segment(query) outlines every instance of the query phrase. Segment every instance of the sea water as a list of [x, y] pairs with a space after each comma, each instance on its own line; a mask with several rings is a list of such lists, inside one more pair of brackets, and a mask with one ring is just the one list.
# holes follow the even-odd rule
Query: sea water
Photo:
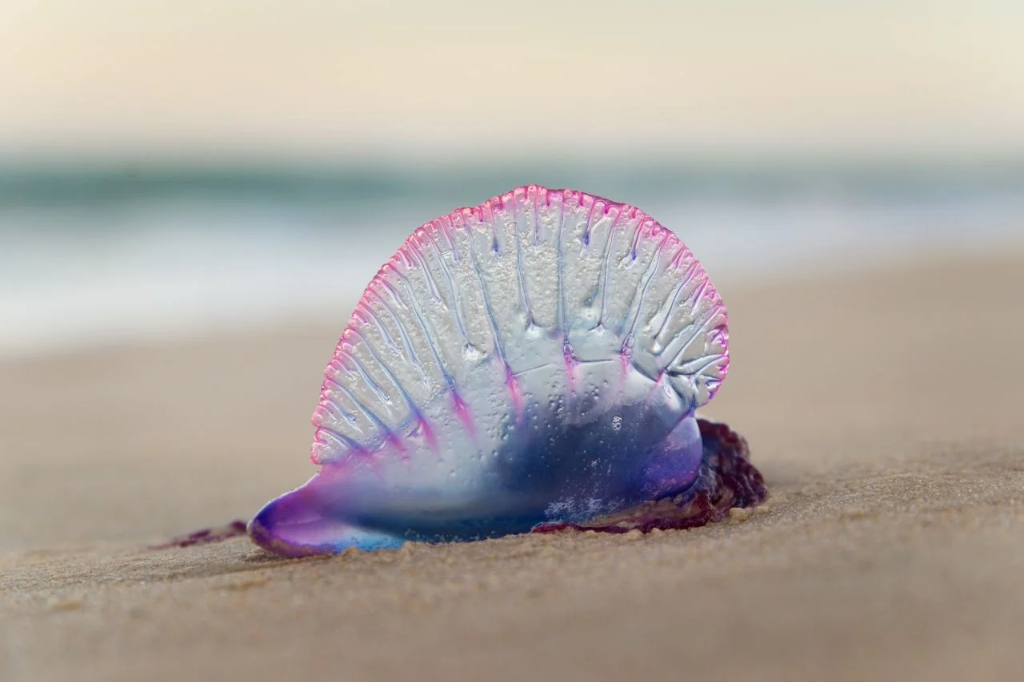
[[10, 164], [0, 169], [0, 357], [21, 356], [117, 343], [179, 338], [286, 319], [335, 318], [340, 332], [365, 284], [415, 227], [458, 206], [473, 205], [522, 183], [569, 187], [637, 205], [685, 240], [726, 296], [731, 286], [840, 269], [881, 267], [894, 262], [958, 251], [1024, 247], [1024, 165], [832, 164], [609, 164], [580, 162], [556, 168], [497, 164], [441, 168], [344, 164], [310, 167], [260, 165], [72, 164]]

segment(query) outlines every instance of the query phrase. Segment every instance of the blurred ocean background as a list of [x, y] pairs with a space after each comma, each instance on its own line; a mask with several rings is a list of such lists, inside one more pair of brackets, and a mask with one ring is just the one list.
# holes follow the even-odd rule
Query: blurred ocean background
[[[848, 268], [876, 267], [896, 260], [972, 249], [990, 250], [1008, 242], [1024, 247], [1024, 168], [893, 166], [834, 167], [637, 164], [599, 159], [589, 165], [525, 168], [510, 165], [415, 170], [368, 166], [314, 168], [176, 167], [7, 168], [0, 173], [0, 353], [21, 355], [102, 343], [164, 338], [295, 317], [336, 318], [340, 330], [362, 288], [416, 225], [461, 205], [472, 205], [525, 182], [574, 187], [640, 206], [682, 236], [721, 285]], [[951, 275], [951, 286], [965, 286]]]
[[722, 287], [838, 269], [874, 267], [904, 259], [1024, 246], [1024, 4], [1008, 0], [835, 3], [733, 1], [722, 3], [596, 1], [585, 12], [568, 0], [503, 5], [444, 0], [435, 3], [346, 1], [153, 3], [10, 0], [0, 10], [0, 356], [18, 356], [196, 334], [311, 316], [336, 320], [340, 331], [360, 290], [416, 225], [526, 183], [578, 189], [637, 205], [679, 234]]

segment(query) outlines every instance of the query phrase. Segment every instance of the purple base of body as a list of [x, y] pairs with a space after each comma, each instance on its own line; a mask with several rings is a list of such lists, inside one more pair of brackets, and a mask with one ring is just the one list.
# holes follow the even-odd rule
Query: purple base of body
[[555, 522], [541, 524], [533, 528], [532, 532], [547, 533], [568, 530], [625, 533], [636, 529], [644, 533], [656, 529], [685, 529], [698, 527], [724, 519], [732, 508], [754, 507], [768, 497], [762, 474], [749, 462], [749, 450], [746, 440], [724, 424], [697, 419], [705, 451], [699, 479], [690, 490], [673, 497], [645, 503], [582, 523]]
[[[666, 530], [694, 528], [725, 519], [731, 508], [753, 507], [763, 502], [767, 496], [762, 474], [749, 462], [749, 450], [746, 440], [724, 424], [697, 419], [704, 452], [698, 477], [689, 489], [677, 495], [647, 502], [613, 513], [582, 522], [548, 522], [534, 526], [530, 532], [548, 533], [566, 530], [624, 533], [636, 530], [646, 533], [656, 529]], [[246, 523], [234, 520], [226, 526], [200, 530], [151, 548], [163, 549], [219, 542], [246, 534]], [[249, 529], [255, 542], [276, 553], [287, 556], [300, 556], [325, 552], [314, 547], [305, 553], [268, 535], [258, 525]], [[393, 548], [403, 543], [399, 537], [379, 536], [389, 540], [371, 548]]]

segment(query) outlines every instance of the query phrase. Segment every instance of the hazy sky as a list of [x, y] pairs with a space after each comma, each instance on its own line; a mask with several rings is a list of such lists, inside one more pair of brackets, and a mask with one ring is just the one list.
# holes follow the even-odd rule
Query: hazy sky
[[543, 148], [592, 149], [602, 146], [731, 153], [841, 151], [1024, 151], [1024, 0], [719, 0], [694, 1], [520, 0], [514, 2], [289, 0], [0, 0], [0, 153], [91, 151], [113, 154], [162, 153], [333, 153], [379, 149], [432, 154], [496, 149], [525, 152]]

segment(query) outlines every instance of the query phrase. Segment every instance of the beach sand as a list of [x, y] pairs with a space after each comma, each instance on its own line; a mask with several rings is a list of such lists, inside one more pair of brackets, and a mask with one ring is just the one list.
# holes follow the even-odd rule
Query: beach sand
[[407, 545], [402, 550], [290, 561], [271, 558], [242, 538], [189, 548], [150, 550], [145, 546], [191, 531], [248, 517], [270, 498], [304, 481], [315, 469], [306, 459], [320, 377], [346, 315], [192, 342], [86, 352], [0, 364], [0, 680], [423, 680], [999, 680], [1020, 679], [1024, 659], [1024, 253], [1008, 253], [962, 260], [933, 258], [918, 265], [721, 290], [730, 311], [733, 369], [707, 415], [726, 421], [747, 437], [772, 494], [764, 507], [705, 528], [637, 537], [566, 533], [443, 546]]

